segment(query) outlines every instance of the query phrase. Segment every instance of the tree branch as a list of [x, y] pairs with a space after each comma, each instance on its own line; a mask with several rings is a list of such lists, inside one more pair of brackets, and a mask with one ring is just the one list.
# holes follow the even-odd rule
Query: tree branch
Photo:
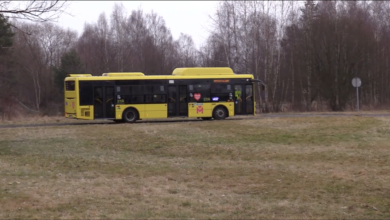
[[65, 12], [65, 8], [68, 6], [66, 0], [64, 1], [57, 0], [51, 1], [40, 1], [33, 0], [25, 2], [9, 1], [4, 1], [0, 2], [0, 13], [3, 14], [9, 18], [14, 19], [20, 19], [27, 20], [35, 22], [39, 22], [56, 21], [61, 14]]

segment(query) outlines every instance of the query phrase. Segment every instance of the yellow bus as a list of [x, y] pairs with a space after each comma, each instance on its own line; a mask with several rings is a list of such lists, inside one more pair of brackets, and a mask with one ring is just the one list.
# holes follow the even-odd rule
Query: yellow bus
[[201, 118], [205, 120], [214, 119], [219, 120], [236, 115], [255, 115], [254, 83], [262, 81], [255, 80], [252, 74], [234, 74], [231, 68], [176, 68], [171, 75], [145, 75], [139, 72], [123, 73], [105, 73], [100, 76], [93, 76], [89, 74], [71, 74], [65, 78], [64, 92], [65, 100], [65, 117], [70, 118], [93, 120], [98, 119], [109, 119], [117, 122], [121, 121], [131, 123], [137, 120], [179, 117]]

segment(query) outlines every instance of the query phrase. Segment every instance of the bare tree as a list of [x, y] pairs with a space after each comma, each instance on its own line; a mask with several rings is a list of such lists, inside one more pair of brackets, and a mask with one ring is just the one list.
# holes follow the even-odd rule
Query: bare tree
[[100, 74], [108, 71], [143, 72], [146, 74], [159, 74], [163, 75], [170, 74], [175, 65], [179, 63], [179, 48], [174, 41], [170, 30], [166, 27], [164, 19], [153, 12], [149, 13], [144, 13], [141, 9], [133, 10], [128, 17], [122, 5], [116, 4], [108, 22], [104, 13], [100, 15], [97, 24], [86, 24], [84, 31], [78, 41], [78, 51], [81, 59], [85, 63], [87, 71], [93, 74]]
[[178, 59], [179, 57], [179, 61], [175, 67], [196, 67], [197, 65], [197, 51], [191, 36], [181, 33], [180, 37], [179, 38], [176, 42], [177, 50], [179, 54]]
[[[260, 99], [261, 96], [257, 96], [258, 102], [264, 105], [267, 110], [267, 101], [271, 100], [270, 105], [275, 111], [279, 111], [282, 101], [282, 97], [286, 94], [281, 88], [286, 86], [285, 81], [281, 79], [281, 67], [280, 62], [282, 55], [280, 48], [279, 41], [283, 38], [284, 28], [286, 26], [287, 16], [292, 9], [293, 3], [267, 1], [224, 1], [220, 3], [216, 13], [211, 18], [213, 22], [214, 26], [213, 30], [208, 41], [208, 47], [202, 47], [202, 62], [214, 66], [230, 66], [235, 72], [242, 73], [251, 73], [257, 78], [264, 80], [267, 84], [264, 99]], [[211, 60], [205, 62], [205, 57]], [[260, 85], [257, 92], [260, 92]]]
[[58, 0], [50, 1], [40, 1], [33, 0], [29, 1], [0, 1], [0, 13], [1, 13], [9, 18], [14, 19], [22, 19], [36, 22], [36, 21], [40, 22], [53, 21], [57, 19], [61, 14], [65, 12], [66, 7], [68, 6], [68, 2], [66, 0], [62, 1]]
[[125, 42], [126, 38], [126, 34], [124, 33], [126, 29], [126, 17], [127, 17], [125, 13], [123, 4], [119, 4], [115, 4], [114, 9], [111, 15], [111, 29], [113, 45], [112, 45], [114, 52], [115, 56], [111, 58], [116, 60], [115, 61], [115, 69], [119, 71], [123, 72], [125, 68], [125, 60], [128, 58], [126, 52], [126, 48], [124, 47], [126, 44]]
[[[60, 96], [53, 82], [54, 77], [53, 70], [53, 66], [58, 66], [60, 57], [71, 48], [74, 47], [77, 35], [76, 32], [63, 29], [50, 23], [46, 23], [42, 24], [38, 23], [33, 24], [20, 22], [16, 24], [19, 28], [16, 32], [14, 39], [14, 44], [13, 48], [17, 64], [15, 67], [14, 74], [18, 79], [16, 87], [18, 91], [17, 98], [25, 106], [36, 111], [41, 111], [42, 107], [46, 107], [52, 103], [56, 102], [56, 98]], [[25, 35], [26, 32], [31, 33], [30, 35]]]
[[327, 108], [336, 111], [343, 111], [355, 96], [350, 82], [352, 78], [358, 76], [364, 81], [361, 94], [362, 99], [368, 105], [378, 105], [381, 96], [386, 95], [386, 87], [382, 83], [388, 79], [385, 72], [377, 72], [387, 60], [383, 58], [388, 39], [386, 31], [381, 34], [380, 27], [384, 27], [380, 21], [386, 21], [384, 10], [387, 6], [383, 3], [371, 2], [369, 6], [367, 1], [322, 1], [316, 2], [307, 0], [303, 8], [299, 20], [293, 19], [291, 23], [286, 29], [286, 35], [282, 41], [283, 49], [287, 56], [283, 60], [285, 67], [284, 71], [290, 71], [294, 82], [300, 85], [292, 84], [291, 87], [296, 95], [292, 97], [297, 101], [296, 104], [305, 106], [305, 110], [312, 110], [312, 107], [321, 102], [327, 103]]

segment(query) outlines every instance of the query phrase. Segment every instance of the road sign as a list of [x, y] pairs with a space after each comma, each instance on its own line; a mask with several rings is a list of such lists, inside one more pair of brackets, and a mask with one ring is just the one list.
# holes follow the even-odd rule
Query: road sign
[[352, 85], [357, 88], [358, 87], [360, 87], [362, 83], [360, 79], [361, 78], [356, 77], [352, 79]]
[[360, 79], [361, 78], [356, 77], [352, 79], [352, 85], [356, 88], [356, 92], [357, 106], [357, 112], [359, 112], [359, 98], [358, 87], [360, 87], [362, 83]]

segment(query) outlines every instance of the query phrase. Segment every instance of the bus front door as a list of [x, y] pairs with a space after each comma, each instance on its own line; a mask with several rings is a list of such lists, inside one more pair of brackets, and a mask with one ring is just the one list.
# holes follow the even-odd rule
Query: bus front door
[[180, 85], [178, 86], [174, 85], [170, 85], [172, 86], [168, 86], [168, 117], [183, 116], [188, 116], [187, 86], [185, 85]]
[[95, 119], [104, 118], [115, 118], [115, 104], [114, 87], [112, 86], [97, 86], [95, 87], [94, 88], [94, 117]]
[[234, 91], [235, 115], [239, 115], [254, 114], [253, 97], [253, 85], [235, 85], [234, 87]]

